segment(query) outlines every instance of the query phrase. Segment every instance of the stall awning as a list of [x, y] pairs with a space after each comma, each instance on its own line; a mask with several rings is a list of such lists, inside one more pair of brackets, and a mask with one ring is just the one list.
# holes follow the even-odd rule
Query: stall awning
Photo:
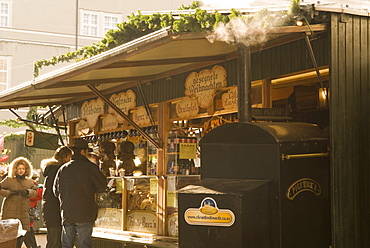
[[[185, 33], [177, 34], [171, 33], [169, 29], [164, 29], [142, 37], [90, 58], [70, 65], [39, 77], [32, 81], [27, 82], [0, 93], [0, 109], [18, 108], [22, 107], [37, 106], [64, 105], [97, 97], [87, 86], [91, 85], [105, 95], [124, 90], [134, 85], [138, 82], [152, 81], [157, 79], [170, 77], [183, 72], [194, 70], [223, 61], [236, 58], [237, 45], [219, 41], [211, 43], [207, 38], [207, 33]], [[260, 50], [283, 44], [295, 40], [304, 38], [307, 32], [313, 31], [318, 32], [325, 30], [325, 25], [321, 25], [287, 27], [275, 28], [269, 31], [267, 41], [262, 44], [257, 44], [251, 48]]]

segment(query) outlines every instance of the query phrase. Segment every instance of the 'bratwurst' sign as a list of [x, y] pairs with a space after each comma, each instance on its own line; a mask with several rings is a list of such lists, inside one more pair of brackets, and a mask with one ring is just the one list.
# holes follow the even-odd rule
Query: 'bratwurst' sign
[[185, 84], [185, 95], [191, 97], [196, 96], [200, 108], [207, 108], [212, 104], [215, 93], [218, 89], [223, 88], [227, 86], [227, 72], [224, 67], [217, 65], [210, 69], [206, 69], [199, 72], [200, 73], [194, 72], [190, 73], [186, 79]]

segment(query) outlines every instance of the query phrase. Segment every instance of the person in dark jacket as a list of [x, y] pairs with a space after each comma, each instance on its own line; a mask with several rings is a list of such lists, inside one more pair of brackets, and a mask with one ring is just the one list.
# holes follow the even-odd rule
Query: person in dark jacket
[[98, 210], [98, 206], [95, 200], [95, 194], [104, 192], [107, 186], [106, 178], [96, 165], [88, 160], [88, 144], [86, 140], [80, 139], [76, 139], [73, 146], [71, 147], [74, 153], [71, 161], [61, 166], [56, 175], [53, 188], [55, 196], [59, 198], [62, 217], [62, 248], [73, 248], [76, 235], [78, 233], [77, 246], [80, 248], [88, 248], [92, 247], [92, 236], [93, 226], [97, 216]]
[[47, 241], [46, 248], [62, 248], [61, 237], [62, 229], [62, 225], [59, 199], [54, 195], [53, 190], [53, 185], [56, 174], [61, 165], [70, 161], [73, 153], [71, 149], [66, 146], [62, 146], [57, 149], [52, 158], [41, 160], [41, 167], [43, 170], [43, 174], [45, 178], [44, 183], [44, 189], [42, 205], [43, 213], [43, 217], [44, 223], [47, 229]]

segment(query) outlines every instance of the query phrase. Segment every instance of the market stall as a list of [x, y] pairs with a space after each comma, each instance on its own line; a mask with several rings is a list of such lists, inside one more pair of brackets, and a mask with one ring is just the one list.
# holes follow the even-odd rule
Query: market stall
[[[200, 180], [202, 168], [200, 162], [201, 152], [199, 142], [205, 134], [221, 125], [238, 121], [240, 102], [239, 76], [240, 66], [251, 61], [238, 62], [238, 50], [236, 46], [217, 41], [209, 43], [204, 33], [174, 34], [164, 29], [53, 73], [39, 78], [7, 93], [13, 97], [0, 102], [0, 107], [44, 106], [52, 104], [63, 106], [66, 112], [65, 118], [59, 116], [59, 120], [68, 125], [68, 143], [76, 139], [86, 139], [91, 149], [91, 158], [106, 176], [108, 186], [106, 192], [98, 196], [99, 212], [93, 236], [102, 248], [117, 241], [153, 246], [160, 240], [176, 246], [178, 239], [178, 207], [177, 190]], [[315, 69], [303, 61], [294, 60], [297, 66], [287, 68], [280, 63], [289, 59], [275, 54], [281, 49], [288, 51], [287, 40], [301, 50], [306, 49], [304, 38], [308, 27], [291, 27], [277, 30], [263, 46], [257, 45], [251, 48], [253, 77], [250, 83], [252, 121], [282, 121], [293, 120], [292, 112], [298, 110], [314, 113], [318, 108], [318, 90]], [[325, 33], [326, 25], [313, 25], [309, 28], [320, 33], [315, 43], [320, 49], [325, 50], [321, 45], [328, 41]], [[324, 57], [319, 57], [319, 68], [324, 84], [328, 84], [328, 67]], [[262, 64], [267, 62], [277, 66], [276, 70], [266, 71]], [[302, 85], [309, 90], [299, 90]], [[296, 103], [292, 110], [292, 100]]]

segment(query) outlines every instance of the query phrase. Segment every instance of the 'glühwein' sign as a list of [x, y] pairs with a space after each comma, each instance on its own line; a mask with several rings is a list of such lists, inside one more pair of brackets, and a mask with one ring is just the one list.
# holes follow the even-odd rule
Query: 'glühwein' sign
[[194, 72], [190, 73], [186, 79], [185, 84], [185, 95], [190, 97], [195, 96], [197, 97], [199, 107], [203, 108], [207, 108], [212, 104], [216, 90], [221, 88], [225, 88], [227, 85], [227, 72], [225, 68], [221, 66], [217, 65], [210, 69], [206, 69], [199, 72], [200, 73]]
[[104, 103], [99, 97], [98, 99], [84, 102], [81, 107], [81, 118], [86, 119], [89, 127], [91, 128], [95, 127], [96, 124], [99, 116], [104, 114]]

